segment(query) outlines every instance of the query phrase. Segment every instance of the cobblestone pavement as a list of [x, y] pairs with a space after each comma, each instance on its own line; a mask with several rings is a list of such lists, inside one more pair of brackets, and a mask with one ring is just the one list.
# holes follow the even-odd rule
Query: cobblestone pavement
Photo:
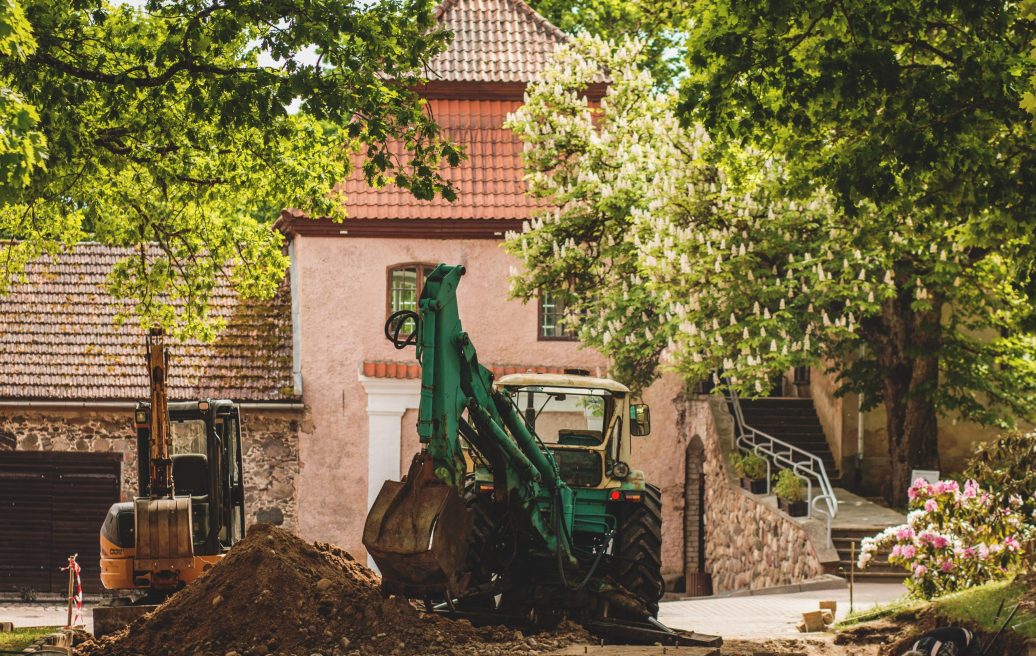
[[[847, 589], [736, 597], [710, 597], [661, 603], [659, 618], [666, 625], [732, 638], [765, 638], [800, 635], [795, 628], [802, 612], [817, 609], [820, 600], [834, 600], [838, 602], [837, 617], [843, 618], [849, 611], [849, 595]], [[61, 626], [66, 622], [66, 606], [53, 602], [25, 603], [0, 602], [0, 621], [11, 621], [17, 626]], [[859, 610], [896, 600], [904, 595], [905, 589], [900, 583], [863, 583], [857, 585], [854, 592], [854, 607]], [[87, 630], [92, 629], [91, 602], [84, 604], [83, 614]]]
[[[64, 626], [67, 620], [67, 605], [55, 602], [34, 602], [30, 603], [14, 602], [0, 602], [0, 621], [11, 621], [17, 627], [56, 626]], [[82, 614], [87, 630], [92, 630], [92, 620], [91, 609], [94, 604], [86, 602], [83, 607]]]
[[[817, 610], [820, 600], [837, 600], [837, 618], [842, 619], [849, 611], [849, 589], [839, 589], [781, 594], [734, 597], [707, 597], [661, 603], [659, 617], [660, 621], [670, 626], [730, 638], [766, 638], [801, 636], [795, 627], [804, 611]], [[854, 591], [854, 609], [858, 611], [899, 599], [907, 592], [902, 583], [867, 583], [856, 584]]]

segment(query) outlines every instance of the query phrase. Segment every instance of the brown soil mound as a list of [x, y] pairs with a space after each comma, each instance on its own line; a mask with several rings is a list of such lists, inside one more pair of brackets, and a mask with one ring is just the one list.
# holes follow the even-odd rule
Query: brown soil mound
[[869, 645], [857, 646], [836, 645], [829, 636], [805, 638], [787, 638], [756, 640], [733, 640], [725, 641], [722, 650], [723, 656], [877, 656], [877, 648]]
[[323, 544], [311, 545], [280, 529], [262, 525], [254, 527], [209, 573], [170, 598], [156, 610], [117, 633], [78, 646], [79, 656], [225, 656], [235, 651], [239, 656], [381, 655], [412, 656], [427, 654], [459, 656], [534, 654], [590, 639], [582, 629], [567, 625], [555, 633], [526, 637], [516, 630], [499, 627], [476, 628], [466, 621], [453, 621], [419, 612], [404, 599], [381, 596], [377, 575], [336, 546]]

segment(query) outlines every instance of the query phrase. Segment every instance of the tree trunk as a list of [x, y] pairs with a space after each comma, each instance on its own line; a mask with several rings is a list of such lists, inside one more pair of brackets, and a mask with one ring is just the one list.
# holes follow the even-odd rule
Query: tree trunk
[[898, 508], [907, 504], [912, 469], [939, 469], [937, 414], [934, 399], [939, 381], [938, 355], [941, 332], [941, 303], [937, 301], [929, 311], [917, 312], [910, 307], [912, 294], [904, 292], [900, 297], [883, 305], [881, 334], [874, 347], [882, 373], [882, 393], [886, 416], [886, 428], [890, 461], [890, 474], [885, 492], [886, 501]]

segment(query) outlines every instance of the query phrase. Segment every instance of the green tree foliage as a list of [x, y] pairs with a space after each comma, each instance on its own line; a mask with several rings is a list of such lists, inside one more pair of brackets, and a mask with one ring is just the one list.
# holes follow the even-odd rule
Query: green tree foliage
[[[1020, 104], [1023, 109], [1036, 117], [1036, 72], [1029, 76], [1029, 89], [1023, 93]], [[1019, 4], [1019, 9], [1020, 19], [1026, 21], [1032, 21], [1036, 20], [1036, 1], [1032, 0], [1023, 0]], [[1029, 56], [1036, 62], [1036, 39], [1029, 42], [1032, 49]]]
[[[854, 143], [863, 137], [828, 123], [829, 139], [808, 139], [775, 121], [766, 125], [785, 139], [755, 139], [742, 120], [713, 117], [715, 141], [701, 123], [680, 126], [674, 96], [656, 93], [634, 43], [612, 50], [600, 42], [582, 38], [561, 56], [509, 123], [526, 143], [527, 180], [532, 193], [545, 199], [549, 207], [508, 243], [526, 268], [514, 278], [513, 293], [527, 300], [544, 290], [562, 297], [578, 319], [581, 339], [612, 357], [620, 377], [641, 388], [655, 378], [658, 361], [693, 382], [710, 376], [748, 396], [769, 392], [771, 374], [799, 366], [828, 364], [845, 392], [863, 392], [865, 407], [885, 407], [893, 475], [889, 498], [904, 502], [911, 469], [937, 466], [936, 411], [1002, 425], [1036, 412], [1036, 336], [1024, 329], [1033, 307], [1023, 284], [1034, 254], [1023, 209], [1014, 205], [1028, 194], [1028, 175], [994, 171], [994, 160], [1009, 169], [1028, 139], [1019, 128], [1017, 99], [1002, 112], [1012, 120], [996, 130], [990, 121], [962, 143], [962, 154], [949, 160], [986, 179], [985, 185], [962, 178], [954, 188], [950, 172], [933, 164], [924, 184], [906, 182], [902, 163], [883, 192]], [[607, 69], [612, 81], [598, 111], [580, 94], [589, 81]], [[839, 158], [825, 153], [831, 148], [854, 160], [860, 175], [838, 178]], [[986, 187], [1003, 187], [1003, 208]], [[767, 99], [779, 105], [792, 99], [775, 91]], [[906, 158], [895, 141], [888, 156]], [[778, 155], [777, 147], [797, 141], [801, 144]], [[952, 199], [931, 195], [936, 184]], [[827, 110], [813, 105], [814, 122]]]
[[[443, 48], [449, 36], [435, 28], [430, 0], [247, 0], [241, 1], [150, 0], [143, 9], [97, 0], [3, 0], [10, 16], [19, 17], [19, 1], [36, 40], [35, 50], [22, 46], [20, 57], [5, 57], [0, 65], [1, 80], [38, 112], [37, 130], [47, 139], [47, 168], [26, 168], [16, 177], [21, 187], [0, 207], [0, 234], [19, 240], [6, 246], [0, 288], [15, 279], [25, 262], [42, 252], [83, 237], [140, 251], [119, 264], [112, 277], [112, 293], [129, 300], [145, 325], [161, 325], [182, 335], [209, 337], [218, 326], [207, 313], [209, 297], [219, 279], [230, 279], [243, 295], [261, 298], [272, 295], [287, 267], [280, 237], [268, 225], [282, 207], [296, 207], [314, 216], [342, 217], [342, 197], [334, 191], [358, 153], [367, 179], [375, 186], [391, 180], [424, 199], [453, 193], [437, 172], [440, 160], [457, 163], [459, 151], [440, 139], [439, 131], [412, 90], [428, 58]], [[406, 145], [402, 153], [389, 148], [393, 139]], [[263, 52], [277, 63], [263, 63]], [[314, 52], [316, 61], [299, 55]]]
[[570, 34], [588, 33], [616, 43], [626, 38], [637, 38], [643, 42], [644, 66], [650, 70], [658, 84], [668, 87], [683, 70], [680, 45], [686, 36], [687, 22], [690, 16], [688, 3], [683, 1], [666, 3], [655, 0], [530, 0], [529, 4], [552, 23]]
[[[40, 132], [35, 129], [39, 118], [36, 109], [13, 88], [12, 79], [0, 75], [0, 203], [6, 202], [28, 184], [33, 172], [43, 165], [45, 140]], [[16, 0], [0, 0], [0, 58], [22, 61], [35, 51], [36, 43], [29, 24]]]

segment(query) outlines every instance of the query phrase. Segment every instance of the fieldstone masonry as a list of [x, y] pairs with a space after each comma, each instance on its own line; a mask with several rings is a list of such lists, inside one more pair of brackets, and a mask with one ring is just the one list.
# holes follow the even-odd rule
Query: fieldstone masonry
[[[298, 443], [299, 413], [250, 411], [242, 409], [242, 438], [245, 490], [246, 524], [260, 522], [276, 524], [297, 532], [297, 484], [299, 472]], [[130, 410], [104, 411], [44, 409], [10, 410], [0, 410], [0, 440], [15, 443], [18, 450], [72, 451], [105, 453], [114, 452], [122, 454], [122, 498], [128, 500], [135, 496], [137, 488], [137, 465], [136, 438]]]
[[738, 486], [727, 464], [726, 454], [733, 446], [733, 421], [722, 398], [697, 396], [684, 400], [680, 421], [685, 435], [700, 438], [704, 448], [706, 551], [706, 567], [711, 576], [714, 593], [762, 588], [799, 583], [823, 575], [823, 565], [814, 546], [811, 533], [804, 524], [796, 521]]

